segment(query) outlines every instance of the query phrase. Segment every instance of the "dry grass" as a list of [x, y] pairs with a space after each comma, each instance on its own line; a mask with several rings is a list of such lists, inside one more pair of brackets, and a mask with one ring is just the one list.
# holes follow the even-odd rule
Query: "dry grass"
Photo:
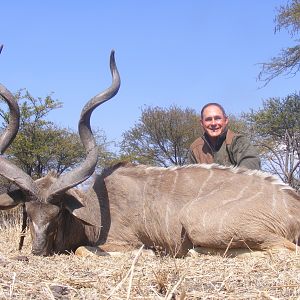
[[30, 254], [30, 237], [26, 236], [24, 248], [21, 253], [16, 250], [18, 246], [20, 226], [13, 225], [9, 226], [0, 225], [2, 234], [0, 250], [0, 299], [122, 299], [300, 299], [300, 255], [295, 253], [281, 253], [263, 258], [250, 258], [244, 259], [202, 255], [198, 257], [188, 257], [184, 259], [176, 259], [169, 257], [149, 257], [151, 256], [125, 254], [121, 257], [78, 257], [72, 254], [68, 255], [58, 255], [51, 257], [37, 257]]

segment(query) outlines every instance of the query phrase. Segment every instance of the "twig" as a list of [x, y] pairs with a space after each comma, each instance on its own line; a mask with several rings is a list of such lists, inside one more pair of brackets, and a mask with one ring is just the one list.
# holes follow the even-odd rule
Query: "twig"
[[153, 293], [154, 291], [154, 293], [156, 296], [155, 300], [157, 297], [157, 299], [162, 300], [163, 299], [153, 287], [151, 285], [150, 289]]
[[113, 290], [106, 299], [110, 299], [113, 294], [121, 287], [128, 277], [130, 275], [131, 275], [131, 279], [129, 283], [129, 287], [127, 295], [127, 299], [129, 299], [132, 282], [133, 273], [134, 267], [137, 262], [142, 250], [144, 247], [144, 245], [142, 245], [138, 251], [129, 270], [125, 276]]
[[231, 274], [227, 276], [222, 282], [219, 288], [218, 292], [220, 292], [223, 288], [225, 286], [226, 282], [231, 276]]
[[19, 247], [18, 250], [21, 251], [24, 243], [25, 236], [27, 225], [27, 213], [24, 202], [22, 205], [22, 221], [21, 234], [19, 243]]
[[181, 283], [185, 277], [185, 274], [181, 276], [181, 277], [176, 284], [176, 286], [175, 284], [171, 291], [168, 291], [166, 295], [165, 300], [168, 300], [172, 299], [174, 293], [177, 288]]
[[223, 259], [225, 257], [233, 240], [233, 237], [232, 237], [228, 245], [227, 246], [227, 247], [223, 255]]
[[10, 293], [9, 296], [10, 294], [10, 299], [11, 299], [13, 294], [15, 282], [16, 277], [16, 273], [14, 271], [13, 276], [12, 283], [10, 285]]
[[55, 298], [48, 284], [46, 283], [44, 288], [43, 288], [46, 294], [49, 298], [49, 299], [54, 300], [55, 300]]
[[144, 245], [142, 245], [139, 250], [134, 259], [132, 264], [131, 269], [129, 281], [129, 283], [127, 295], [127, 300], [129, 300], [131, 288], [132, 287], [133, 275], [134, 267], [138, 260], [138, 258], [139, 258], [143, 248], [144, 248]]

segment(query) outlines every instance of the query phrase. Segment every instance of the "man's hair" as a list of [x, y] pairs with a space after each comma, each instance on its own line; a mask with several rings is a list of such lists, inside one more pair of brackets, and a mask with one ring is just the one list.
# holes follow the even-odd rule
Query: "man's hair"
[[203, 119], [203, 115], [205, 108], [207, 108], [209, 106], [217, 106], [222, 112], [225, 117], [227, 117], [225, 110], [222, 105], [218, 104], [220, 103], [211, 102], [209, 103], [208, 103], [202, 107], [201, 112], [201, 119]]

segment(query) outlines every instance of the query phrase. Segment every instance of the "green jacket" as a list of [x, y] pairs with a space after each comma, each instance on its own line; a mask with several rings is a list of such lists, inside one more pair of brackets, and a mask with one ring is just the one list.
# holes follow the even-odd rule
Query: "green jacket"
[[230, 130], [226, 130], [219, 138], [215, 147], [215, 148], [210, 144], [208, 139], [205, 134], [194, 141], [190, 147], [189, 156], [189, 162], [193, 164], [194, 163], [204, 163], [208, 164], [215, 163], [227, 166], [234, 165], [232, 166], [244, 167], [250, 169], [261, 169], [260, 160], [257, 152], [254, 147], [246, 137], [240, 134], [235, 133]]

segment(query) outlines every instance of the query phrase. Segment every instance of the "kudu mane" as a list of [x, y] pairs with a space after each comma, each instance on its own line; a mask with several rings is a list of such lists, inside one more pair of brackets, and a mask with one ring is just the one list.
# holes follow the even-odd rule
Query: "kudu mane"
[[126, 168], [130, 168], [135, 167], [132, 169], [134, 173], [135, 171], [137, 177], [143, 172], [149, 173], [152, 171], [158, 171], [167, 173], [172, 172], [183, 169], [195, 170], [200, 169], [212, 170], [218, 173], [223, 177], [225, 171], [227, 176], [238, 174], [249, 176], [254, 176], [260, 181], [268, 181], [270, 184], [278, 186], [278, 189], [286, 190], [290, 193], [295, 195], [297, 199], [299, 196], [297, 192], [289, 185], [283, 182], [278, 178], [274, 175], [260, 170], [253, 170], [240, 167], [226, 166], [221, 165], [217, 164], [192, 164], [180, 166], [158, 167], [159, 166], [141, 165], [122, 162], [115, 165], [104, 170], [103, 173], [105, 176], [112, 173], [117, 169], [121, 167]]

